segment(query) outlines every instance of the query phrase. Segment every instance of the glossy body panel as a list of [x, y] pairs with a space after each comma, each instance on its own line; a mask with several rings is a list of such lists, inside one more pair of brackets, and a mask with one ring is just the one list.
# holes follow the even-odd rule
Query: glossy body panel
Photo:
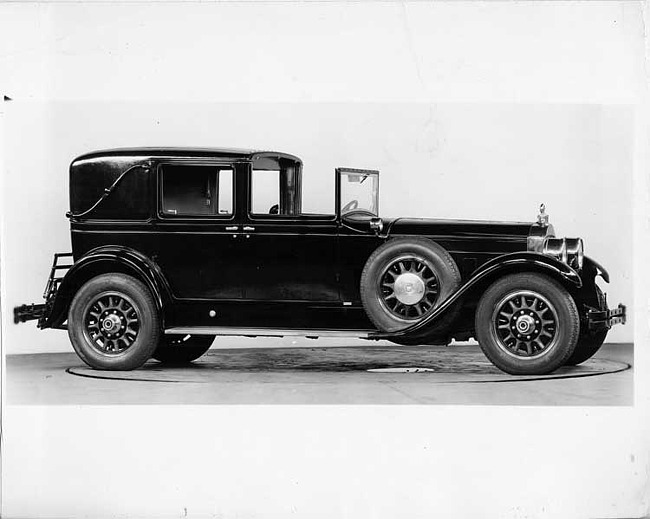
[[77, 290], [87, 281], [93, 277], [104, 273], [117, 272], [128, 274], [142, 281], [150, 289], [164, 322], [165, 309], [173, 304], [170, 288], [164, 275], [156, 263], [140, 251], [128, 247], [108, 245], [96, 248], [82, 257], [69, 269], [53, 299], [47, 301], [48, 310], [43, 321], [38, 323], [40, 327], [48, 327], [61, 328], [67, 317], [67, 310]]
[[175, 164], [184, 162], [176, 158], [172, 163], [169, 157], [155, 161], [158, 165], [156, 173], [158, 200], [154, 203], [155, 211], [152, 217], [152, 224], [155, 229], [155, 249], [153, 253], [154, 260], [166, 274], [175, 299], [219, 299], [240, 300], [244, 298], [244, 285], [247, 278], [246, 271], [241, 262], [241, 257], [247, 253], [246, 245], [234, 229], [237, 225], [243, 212], [242, 201], [235, 194], [246, 188], [246, 180], [242, 174], [242, 165], [227, 157], [201, 159], [201, 165], [212, 165], [233, 168], [233, 181], [232, 214], [205, 216], [175, 216], [164, 214], [161, 205], [162, 183], [162, 166], [166, 164]]
[[[374, 330], [362, 307], [344, 307], [338, 304], [321, 304], [305, 302], [267, 302], [262, 304], [257, 301], [233, 301], [177, 300], [166, 309], [166, 326], [225, 326], [248, 327], [329, 329], [361, 329]], [[211, 312], [215, 312], [213, 318]]]
[[497, 257], [508, 254], [527, 250], [527, 239], [532, 223], [515, 223], [480, 221], [399, 218], [388, 223], [386, 227], [386, 234], [392, 238], [397, 237], [420, 236], [426, 237], [436, 242], [444, 248], [451, 254], [459, 268], [464, 280], [485, 263]]
[[247, 251], [240, 259], [249, 277], [245, 285], [245, 298], [250, 300], [265, 301], [289, 301], [336, 302], [340, 301], [337, 259], [338, 244], [337, 227], [335, 220], [309, 222], [310, 233], [304, 233], [305, 223], [291, 219], [280, 222], [258, 219], [250, 219], [248, 227], [253, 230], [243, 233], [241, 242], [246, 244]]

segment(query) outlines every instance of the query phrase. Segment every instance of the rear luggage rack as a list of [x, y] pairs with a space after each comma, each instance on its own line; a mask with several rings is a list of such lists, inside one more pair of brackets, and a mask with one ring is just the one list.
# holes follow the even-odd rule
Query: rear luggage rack
[[[43, 296], [46, 302], [43, 304], [24, 304], [14, 308], [14, 323], [19, 323], [38, 319], [38, 325], [40, 329], [47, 319], [53, 300], [66, 273], [73, 266], [73, 262], [67, 262], [60, 264], [60, 258], [72, 258], [73, 253], [55, 253], [50, 273]], [[62, 270], [63, 274], [59, 275]]]
[[62, 270], [66, 271], [72, 267], [74, 263], [67, 263], [59, 266], [59, 258], [70, 258], [74, 255], [71, 253], [55, 253], [49, 277], [43, 296], [46, 301], [49, 301], [51, 297], [55, 295], [58, 289], [60, 284], [64, 277], [65, 273], [61, 276], [56, 276], [57, 272]]

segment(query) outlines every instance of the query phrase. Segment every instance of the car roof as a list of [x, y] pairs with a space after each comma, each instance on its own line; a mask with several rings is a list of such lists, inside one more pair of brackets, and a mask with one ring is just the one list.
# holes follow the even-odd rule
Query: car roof
[[79, 156], [74, 159], [73, 163], [81, 161], [114, 157], [159, 157], [163, 158], [167, 157], [174, 158], [190, 157], [211, 158], [223, 158], [239, 160], [255, 160], [259, 158], [279, 158], [291, 160], [301, 163], [301, 159], [293, 155], [281, 152], [266, 150], [231, 148], [174, 147], [138, 147], [136, 148], [119, 148], [93, 151]]

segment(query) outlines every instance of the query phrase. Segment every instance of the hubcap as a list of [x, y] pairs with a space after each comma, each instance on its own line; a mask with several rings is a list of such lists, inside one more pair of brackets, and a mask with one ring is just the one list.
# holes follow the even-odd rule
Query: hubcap
[[535, 328], [537, 319], [530, 315], [526, 315], [525, 313], [521, 313], [518, 318], [515, 318], [516, 324], [515, 329], [521, 336], [526, 335], [533, 333], [537, 333], [538, 330]]
[[425, 291], [425, 285], [423, 279], [417, 275], [409, 272], [397, 276], [394, 285], [394, 292], [397, 299], [402, 303], [408, 305], [413, 305], [418, 302], [423, 298]]
[[114, 354], [121, 353], [133, 345], [138, 335], [140, 320], [138, 311], [131, 299], [124, 294], [112, 292], [100, 294], [87, 306], [84, 319], [85, 327], [84, 332], [91, 346], [103, 354]]
[[507, 353], [518, 357], [537, 358], [549, 351], [557, 341], [558, 316], [556, 310], [548, 300], [540, 294], [529, 291], [517, 291], [506, 296], [496, 305], [492, 316], [493, 334], [500, 348]]
[[378, 287], [380, 301], [386, 310], [394, 316], [403, 320], [416, 320], [421, 318], [432, 311], [438, 299], [440, 289], [438, 280], [432, 265], [424, 258], [413, 255], [404, 255], [394, 260], [384, 269], [379, 278]]
[[119, 328], [121, 328], [121, 324], [123, 319], [114, 314], [108, 314], [101, 320], [102, 332], [107, 333], [115, 332], [119, 333]]

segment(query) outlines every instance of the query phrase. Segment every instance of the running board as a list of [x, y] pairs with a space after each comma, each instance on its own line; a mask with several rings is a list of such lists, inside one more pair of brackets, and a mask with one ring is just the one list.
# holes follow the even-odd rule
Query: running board
[[224, 336], [273, 337], [296, 336], [302, 336], [310, 338], [325, 337], [358, 338], [369, 339], [370, 334], [376, 330], [336, 330], [296, 329], [254, 328], [216, 327], [177, 327], [164, 330], [166, 334], [217, 335]]

